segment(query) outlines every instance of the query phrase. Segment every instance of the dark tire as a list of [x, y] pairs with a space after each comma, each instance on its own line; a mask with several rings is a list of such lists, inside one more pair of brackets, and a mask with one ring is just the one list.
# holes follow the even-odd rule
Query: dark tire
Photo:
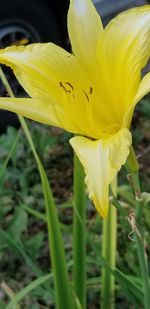
[[17, 24], [28, 29], [33, 36], [34, 41], [45, 42], [51, 41], [58, 44], [60, 43], [61, 37], [60, 39], [59, 27], [54, 15], [49, 6], [42, 0], [5, 0], [1, 0], [0, 21], [0, 29], [6, 25], [12, 25], [12, 26]]
[[[13, 44], [13, 40], [19, 40], [21, 37], [21, 32], [23, 33], [22, 36], [29, 38], [29, 43], [38, 42], [52, 42], [57, 44], [61, 44], [61, 36], [59, 32], [59, 26], [51, 9], [43, 0], [1, 0], [0, 21], [0, 47], [2, 48], [7, 46]], [[19, 125], [17, 117], [14, 113], [11, 113], [6, 111], [0, 110], [0, 132], [4, 132], [8, 125], [18, 126]], [[3, 96], [5, 91], [3, 85], [0, 85], [0, 96]], [[16, 81], [13, 79], [14, 88], [17, 89]], [[12, 80], [11, 73], [8, 73], [8, 79]], [[15, 38], [13, 39], [14, 35], [13, 31], [15, 32]], [[12, 30], [14, 29], [18, 29], [20, 30]]]

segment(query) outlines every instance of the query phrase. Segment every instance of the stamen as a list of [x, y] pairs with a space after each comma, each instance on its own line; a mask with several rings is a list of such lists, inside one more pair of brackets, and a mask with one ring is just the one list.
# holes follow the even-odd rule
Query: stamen
[[86, 92], [83, 90], [84, 93], [88, 102], [89, 102], [89, 98]]
[[64, 83], [60, 81], [59, 84], [61, 88], [66, 92], [64, 93], [71, 94], [73, 99], [75, 98], [74, 91], [73, 93], [74, 89], [73, 85], [69, 82], [64, 82]]
[[60, 87], [67, 93], [71, 93], [71, 91], [67, 89], [66, 88], [62, 82], [59, 82]]
[[89, 93], [91, 96], [93, 92], [93, 89], [90, 85], [89, 90], [90, 90]]
[[70, 87], [73, 92], [74, 88], [71, 83], [67, 82], [64, 84], [66, 84]]

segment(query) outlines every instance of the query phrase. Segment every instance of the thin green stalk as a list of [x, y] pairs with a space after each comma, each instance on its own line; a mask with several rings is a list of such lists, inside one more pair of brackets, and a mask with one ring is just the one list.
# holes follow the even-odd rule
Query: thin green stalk
[[124, 201], [130, 205], [134, 207], [136, 207], [136, 202], [134, 198], [132, 196], [130, 192], [128, 192], [120, 187], [118, 189], [118, 195], [122, 197], [123, 197]]
[[48, 229], [49, 245], [50, 252], [52, 263], [52, 267], [54, 275], [55, 288], [56, 294], [56, 308], [61, 309], [75, 309], [75, 305], [74, 300], [71, 294], [71, 285], [68, 280], [67, 266], [65, 258], [65, 254], [63, 246], [62, 238], [59, 224], [57, 212], [51, 189], [47, 177], [45, 177], [45, 172], [43, 168], [40, 163], [39, 167], [40, 169], [40, 173], [42, 180], [43, 188], [45, 199], [46, 212]]
[[135, 231], [135, 237], [137, 245], [138, 256], [143, 286], [144, 300], [144, 307], [145, 309], [149, 309], [150, 307], [150, 281], [148, 269], [147, 260], [147, 256], [146, 254], [144, 241], [142, 237], [139, 229], [140, 229], [141, 220], [142, 214], [142, 210], [143, 204], [142, 206], [141, 192], [139, 178], [138, 171], [137, 173], [133, 172], [135, 173], [131, 173], [131, 176], [134, 188], [136, 200], [136, 215], [135, 226], [132, 226], [133, 230], [134, 233]]
[[86, 308], [86, 200], [85, 185], [84, 180], [85, 176], [83, 168], [76, 155], [74, 155], [74, 205], [73, 228], [73, 255], [74, 259], [73, 270], [73, 279], [75, 292], [81, 304], [82, 308]]
[[112, 205], [115, 207], [116, 207], [117, 210], [123, 215], [127, 215], [127, 211], [123, 208], [118, 200], [114, 194], [110, 186], [111, 201]]
[[[14, 305], [14, 308], [16, 309], [16, 307], [17, 303], [23, 299], [32, 291], [43, 284], [48, 280], [51, 279], [52, 275], [52, 273], [50, 274], [45, 275], [41, 276], [38, 276], [40, 277], [36, 279], [26, 286], [24, 287], [12, 297], [12, 299], [9, 303], [5, 309], [12, 309]], [[0, 307], [2, 309], [4, 308], [2, 308]]]
[[150, 307], [150, 281], [149, 277], [148, 272], [147, 258], [144, 246], [144, 244], [143, 240], [139, 234], [136, 234], [136, 239], [138, 254], [139, 261], [141, 274], [143, 283], [144, 302], [144, 307], [145, 309], [149, 309]]
[[142, 201], [141, 190], [140, 185], [138, 172], [136, 173], [137, 172], [132, 172], [131, 175], [131, 180], [135, 194], [135, 198], [136, 214], [136, 221], [137, 225], [141, 226], [140, 225], [142, 214], [142, 206], [143, 208]]
[[[71, 289], [68, 278], [66, 261], [65, 260], [65, 255], [59, 223], [55, 202], [54, 201], [52, 192], [45, 172], [41, 162], [39, 158], [33, 143], [31, 135], [27, 125], [23, 117], [18, 116], [29, 144], [33, 153], [41, 178], [43, 189], [45, 202], [47, 221], [49, 242], [49, 246], [52, 263], [52, 267], [54, 274], [54, 278], [56, 294], [56, 308], [61, 309], [74, 309], [75, 307], [74, 301], [71, 294]], [[15, 97], [10, 86], [1, 68], [0, 69], [0, 75], [8, 93], [11, 97]]]
[[[110, 204], [108, 213], [108, 217], [105, 219], [103, 219], [103, 229], [102, 233], [103, 237], [102, 242], [103, 240], [102, 247], [102, 255], [106, 262], [108, 262], [111, 266], [115, 267], [116, 255], [116, 250], [117, 218], [117, 213], [116, 208], [112, 205]], [[108, 267], [103, 267], [102, 272], [101, 294], [101, 309], [112, 309], [114, 308], [114, 304], [115, 280]], [[116, 193], [116, 185], [117, 187], [116, 180], [115, 181], [112, 185], [112, 189], [114, 193], [115, 195]]]

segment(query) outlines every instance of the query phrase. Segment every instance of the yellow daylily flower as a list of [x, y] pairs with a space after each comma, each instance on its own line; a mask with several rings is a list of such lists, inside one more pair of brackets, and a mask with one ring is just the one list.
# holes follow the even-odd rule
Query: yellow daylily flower
[[131, 9], [118, 15], [104, 29], [100, 18], [94, 6], [90, 0], [71, 0], [68, 16], [68, 28], [73, 54], [67, 52], [58, 46], [49, 43], [41, 44], [33, 44], [28, 46], [10, 47], [0, 51], [0, 62], [11, 67], [20, 83], [27, 92], [31, 98], [0, 98], [0, 108], [12, 111], [36, 121], [60, 127], [80, 135], [71, 138], [70, 142], [84, 167], [89, 194], [94, 203], [97, 210], [104, 218], [108, 211], [108, 189], [109, 185], [127, 159], [132, 141], [129, 129], [134, 109], [137, 103], [150, 89], [150, 73], [141, 79], [141, 71], [148, 61], [150, 54], [150, 5]]

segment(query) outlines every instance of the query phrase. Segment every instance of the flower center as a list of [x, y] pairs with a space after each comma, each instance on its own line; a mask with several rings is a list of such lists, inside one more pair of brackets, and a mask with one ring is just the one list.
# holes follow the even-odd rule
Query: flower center
[[102, 134], [103, 132], [106, 136], [107, 137], [108, 137], [115, 134], [119, 131], [120, 131], [121, 127], [119, 123], [114, 123], [112, 124], [107, 127], [103, 129]]

